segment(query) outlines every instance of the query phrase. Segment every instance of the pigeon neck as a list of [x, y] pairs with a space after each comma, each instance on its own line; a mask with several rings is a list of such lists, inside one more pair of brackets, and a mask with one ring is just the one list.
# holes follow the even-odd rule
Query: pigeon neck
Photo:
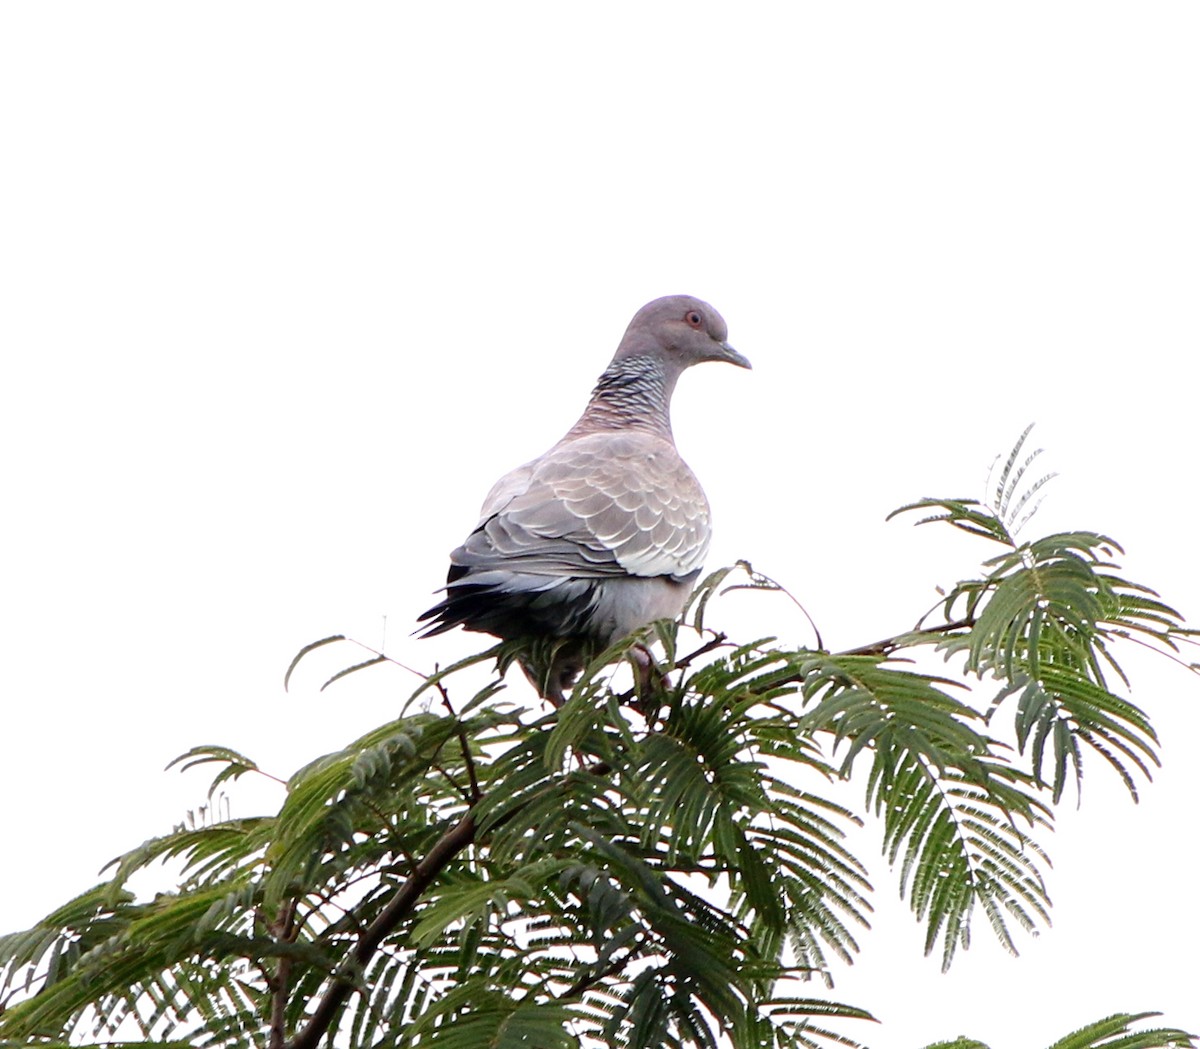
[[596, 430], [635, 429], [671, 437], [669, 406], [677, 374], [668, 372], [660, 358], [648, 355], [628, 357], [614, 360], [599, 378], [587, 408], [572, 432], [588, 432]]

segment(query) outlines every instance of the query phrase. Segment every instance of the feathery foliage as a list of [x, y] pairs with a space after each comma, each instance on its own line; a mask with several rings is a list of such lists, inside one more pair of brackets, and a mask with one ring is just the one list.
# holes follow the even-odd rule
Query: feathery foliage
[[[1132, 792], [1159, 762], [1150, 719], [1117, 690], [1129, 685], [1117, 660], [1121, 643], [1144, 643], [1176, 658], [1192, 632], [1152, 590], [1118, 576], [1119, 545], [1096, 532], [1069, 532], [1021, 542], [1015, 537], [1046, 477], [1021, 485], [1036, 452], [1017, 465], [1025, 435], [1002, 468], [991, 503], [929, 498], [906, 506], [1001, 547], [909, 632], [846, 652], [790, 648], [768, 638], [737, 646], [704, 624], [715, 597], [731, 588], [778, 588], [745, 564], [712, 574], [694, 594], [689, 625], [664, 622], [596, 657], [559, 710], [513, 700], [502, 677], [516, 650], [502, 645], [426, 678], [396, 718], [281, 780], [284, 800], [275, 815], [190, 821], [117, 857], [107, 878], [27, 930], [0, 938], [0, 1045], [131, 1044], [158, 1046], [395, 1049], [654, 1047], [789, 1049], [858, 1045], [868, 1012], [828, 997], [835, 969], [852, 961], [869, 926], [871, 888], [853, 849], [869, 819], [903, 894], [945, 967], [968, 944], [977, 916], [1015, 954], [1018, 934], [1049, 923], [1044, 839], [1069, 782], [1079, 788], [1089, 754], [1113, 770]], [[1194, 1045], [1189, 1035], [1170, 1028], [1135, 1030], [1145, 1014], [1115, 1016], [1070, 1035], [1054, 1049]], [[172, 764], [213, 767], [209, 800], [244, 776], [267, 776], [251, 759], [224, 746], [197, 746]], [[127, 887], [135, 874], [164, 864], [176, 876], [172, 890], [141, 901]], [[624, 663], [651, 642], [664, 654], [649, 679], [629, 688]], [[828, 786], [845, 779], [864, 789], [861, 812], [833, 801]], [[373, 651], [324, 683], [394, 661]], [[286, 678], [316, 649], [351, 643], [337, 634], [302, 648]], [[920, 669], [933, 653], [957, 669], [939, 674]]]

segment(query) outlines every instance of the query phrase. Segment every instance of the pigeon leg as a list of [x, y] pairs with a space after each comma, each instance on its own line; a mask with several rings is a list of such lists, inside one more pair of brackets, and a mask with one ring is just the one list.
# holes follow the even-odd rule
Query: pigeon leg
[[633, 707], [647, 716], [661, 705], [662, 694], [668, 683], [666, 675], [660, 670], [652, 654], [647, 646], [639, 643], [630, 649], [628, 654], [633, 667], [636, 698]]

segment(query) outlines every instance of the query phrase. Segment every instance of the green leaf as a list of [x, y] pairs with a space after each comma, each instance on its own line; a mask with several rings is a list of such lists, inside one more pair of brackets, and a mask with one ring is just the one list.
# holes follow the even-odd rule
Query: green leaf
[[1078, 1029], [1052, 1045], [1049, 1049], [1187, 1049], [1195, 1046], [1195, 1036], [1174, 1028], [1161, 1028], [1139, 1031], [1133, 1030], [1133, 1025], [1161, 1014], [1151, 1012], [1136, 1014], [1117, 1014]]
[[345, 635], [335, 634], [305, 645], [297, 652], [291, 661], [285, 673], [283, 682], [285, 691], [287, 691], [292, 674], [302, 659], [314, 650], [335, 642], [346, 640]]

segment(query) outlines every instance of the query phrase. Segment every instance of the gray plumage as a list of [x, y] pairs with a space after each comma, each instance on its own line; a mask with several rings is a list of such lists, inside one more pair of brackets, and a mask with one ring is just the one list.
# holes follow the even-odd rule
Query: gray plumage
[[453, 551], [444, 600], [419, 618], [432, 621], [425, 637], [458, 626], [532, 644], [521, 664], [544, 697], [558, 703], [589, 657], [655, 619], [678, 616], [700, 572], [710, 539], [710, 511], [703, 489], [675, 448], [669, 417], [670, 400], [678, 376], [692, 364], [716, 359], [749, 368], [749, 362], [728, 345], [726, 323], [710, 305], [688, 296], [669, 296], [651, 302], [636, 313], [580, 419], [549, 452], [501, 477], [484, 501], [479, 523], [461, 546]]

